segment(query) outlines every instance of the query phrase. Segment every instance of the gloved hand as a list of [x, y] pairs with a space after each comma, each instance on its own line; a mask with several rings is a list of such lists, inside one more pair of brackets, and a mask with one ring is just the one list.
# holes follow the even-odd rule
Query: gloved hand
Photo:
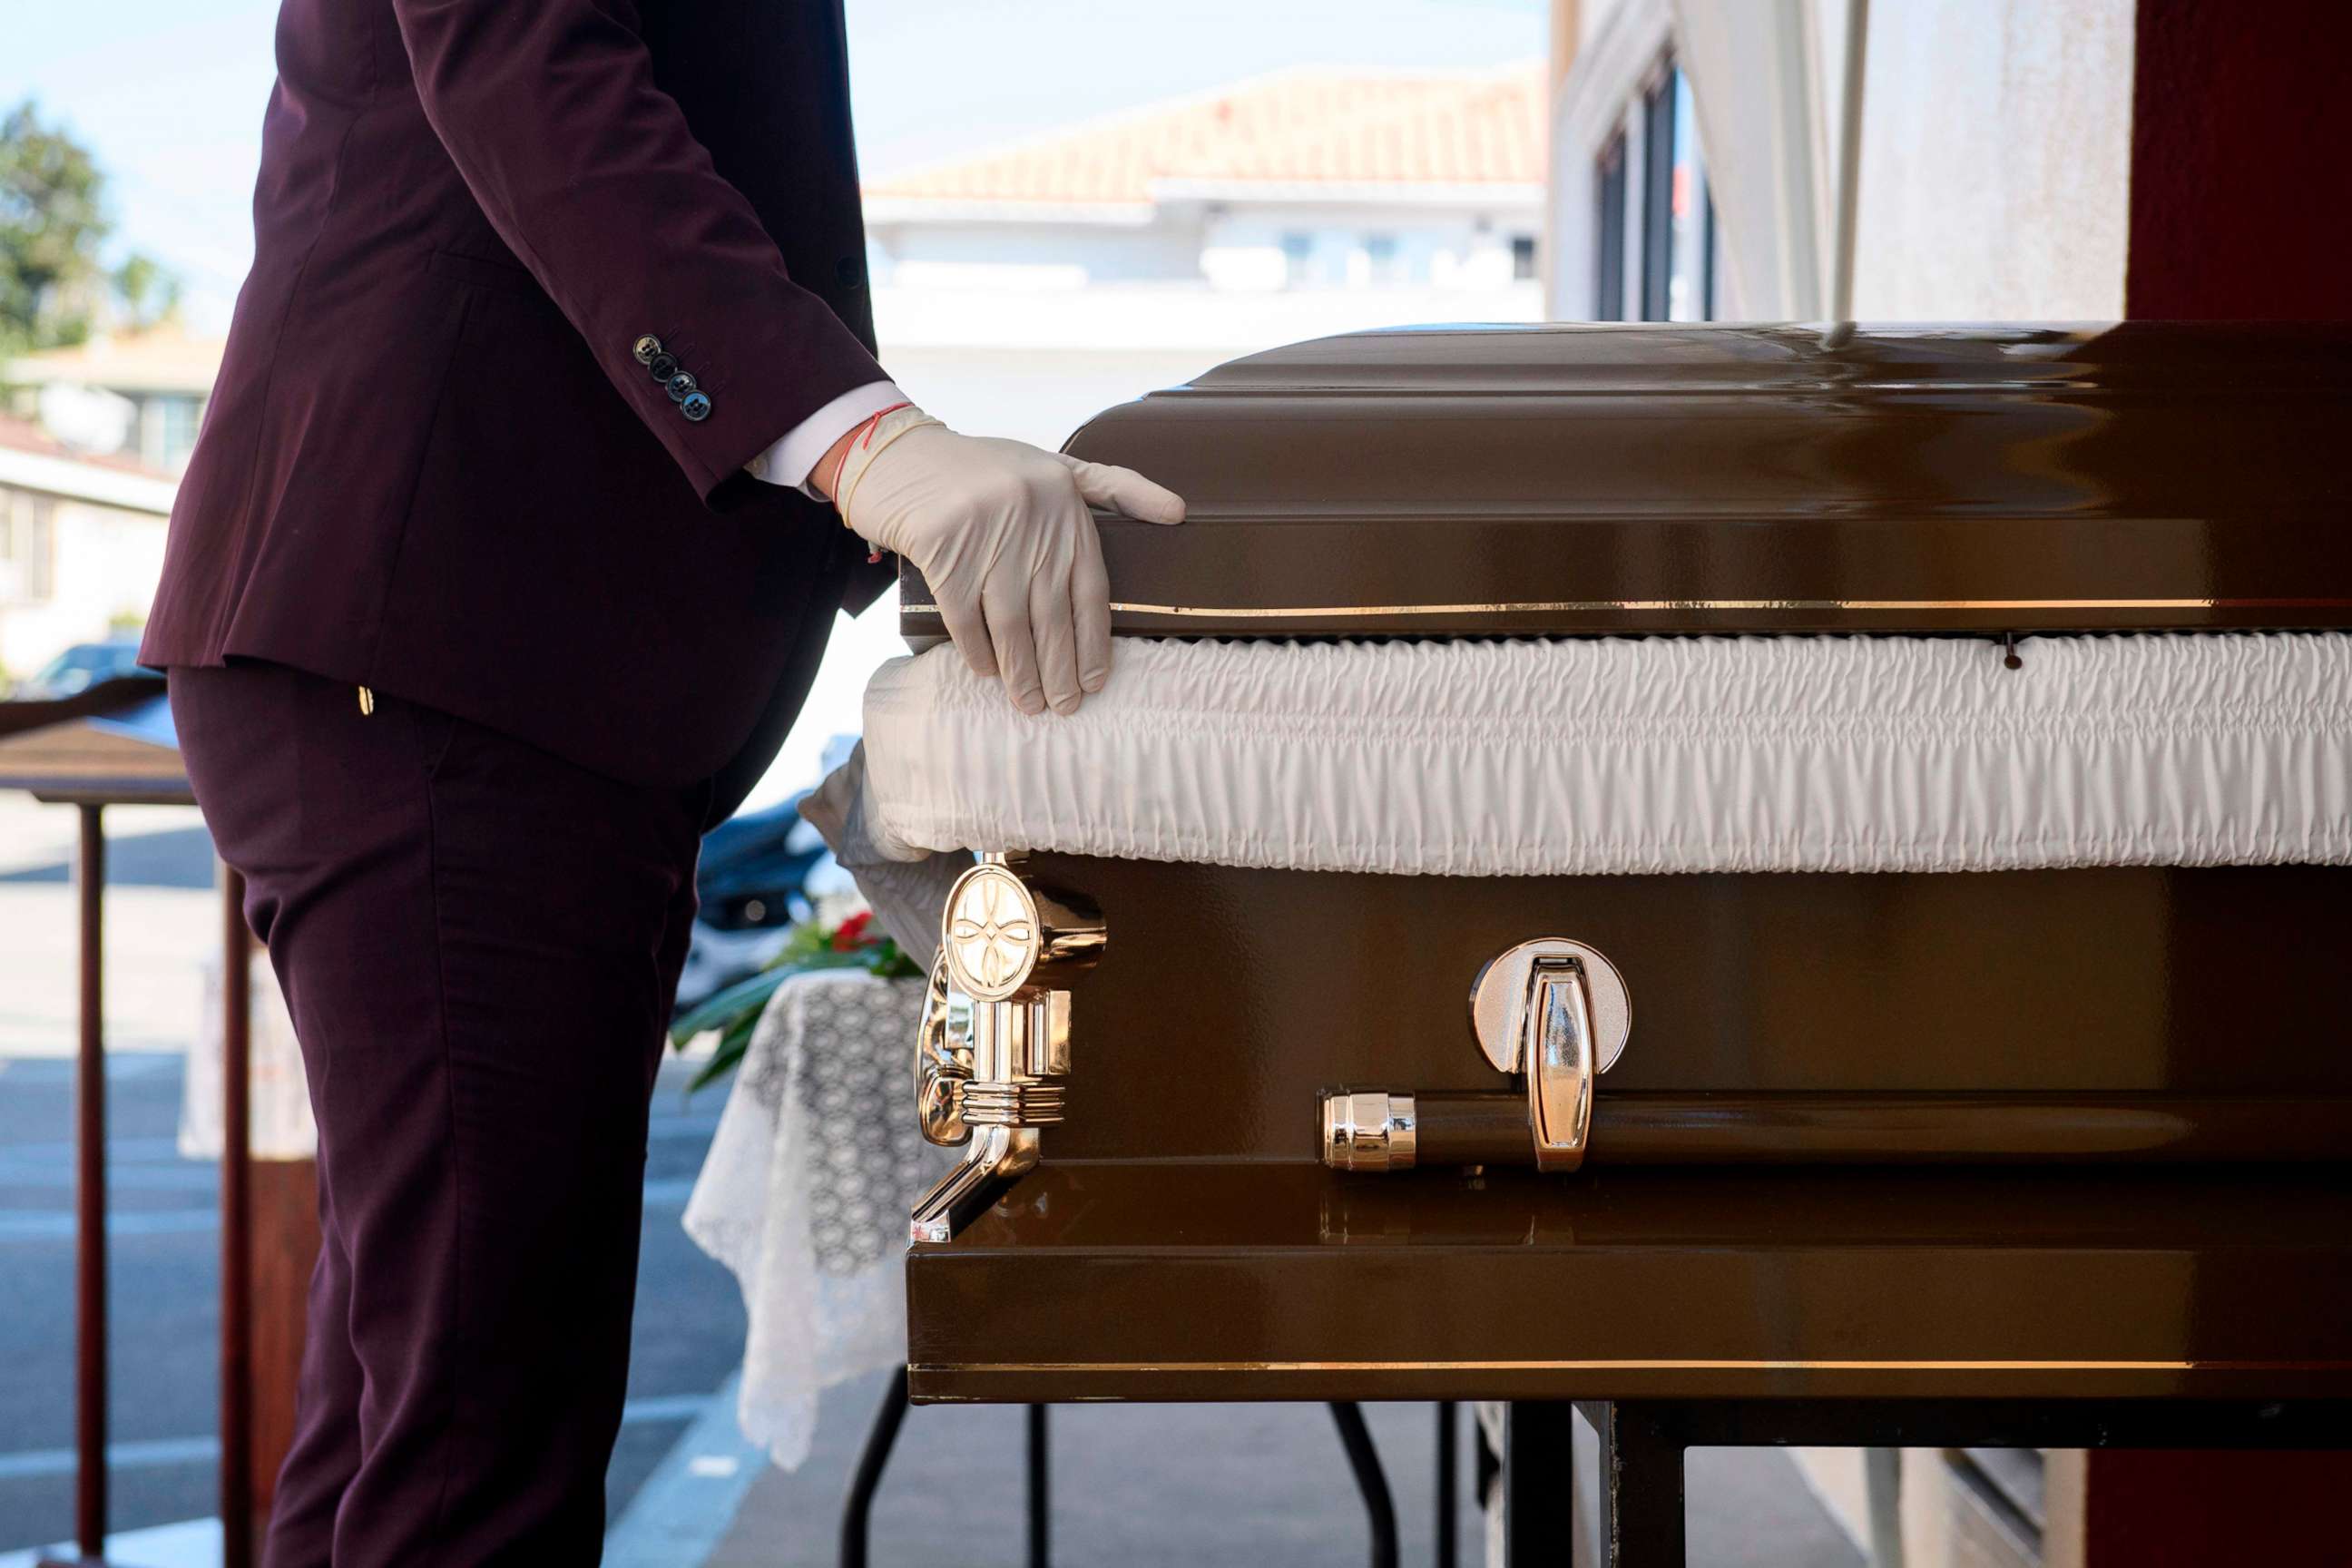
[[1084, 694], [1101, 690], [1111, 663], [1108, 584], [1089, 502], [1141, 521], [1172, 525], [1184, 518], [1182, 499], [1129, 469], [1082, 461], [1010, 439], [965, 437], [911, 406], [887, 414], [869, 429], [855, 433], [832, 479], [831, 491], [846, 524], [866, 541], [911, 560], [932, 589], [948, 632], [976, 674], [1000, 676], [1013, 701], [1024, 713], [1076, 711]]

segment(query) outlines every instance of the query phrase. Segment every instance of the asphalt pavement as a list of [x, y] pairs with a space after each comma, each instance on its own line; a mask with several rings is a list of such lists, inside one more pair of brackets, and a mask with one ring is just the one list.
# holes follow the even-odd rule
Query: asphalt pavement
[[[110, 812], [107, 1015], [110, 1041], [107, 1105], [110, 1184], [111, 1524], [123, 1531], [210, 1516], [217, 1510], [217, 1171], [176, 1152], [185, 1055], [202, 1005], [196, 966], [218, 938], [211, 846], [193, 813], [170, 808]], [[72, 1047], [76, 994], [73, 892], [66, 875], [76, 825], [73, 812], [0, 796], [0, 1556], [64, 1538], [73, 1527], [74, 1230]], [[667, 1065], [655, 1100], [628, 1413], [610, 1473], [610, 1509], [617, 1517], [740, 1361], [744, 1322], [735, 1281], [684, 1236], [678, 1218], [723, 1104], [723, 1086], [687, 1100], [684, 1067]]]
[[[112, 1524], [124, 1531], [211, 1515], [216, 1510], [217, 1176], [211, 1162], [181, 1160], [175, 1147], [184, 1073], [180, 1057], [152, 1053], [117, 1056], [109, 1063]], [[74, 1287], [71, 1063], [57, 1058], [0, 1058], [0, 1552], [55, 1542], [71, 1531], [73, 1517]], [[617, 1515], [740, 1362], [744, 1321], [735, 1281], [686, 1237], [677, 1222], [720, 1108], [717, 1090], [683, 1100], [684, 1070], [673, 1064], [656, 1100], [630, 1391], [631, 1408], [610, 1471], [610, 1509]]]

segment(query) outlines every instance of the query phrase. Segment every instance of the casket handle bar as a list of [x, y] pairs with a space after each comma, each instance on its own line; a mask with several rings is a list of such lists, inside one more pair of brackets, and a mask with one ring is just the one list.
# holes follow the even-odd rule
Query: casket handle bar
[[[1521, 1075], [1525, 1081], [1528, 1128], [1538, 1170], [1570, 1173], [1581, 1166], [1590, 1141], [1596, 1078], [1614, 1064], [1631, 1034], [1631, 994], [1616, 967], [1595, 949], [1573, 939], [1548, 937], [1517, 943], [1485, 964], [1471, 989], [1471, 1029], [1489, 1064], [1500, 1072]], [[1417, 1097], [1408, 1092], [1340, 1090], [1327, 1092], [1321, 1103], [1322, 1159], [1333, 1168], [1354, 1172], [1409, 1169], [1417, 1163], [1420, 1143]]]
[[1572, 1171], [1581, 1164], [1590, 1132], [1594, 1072], [1591, 1009], [1581, 961], [1572, 954], [1547, 954], [1533, 960], [1519, 1034], [1518, 1058], [1528, 1087], [1529, 1121], [1539, 1171]]
[[952, 887], [942, 917], [940, 952], [934, 964], [915, 1052], [915, 1094], [922, 1132], [934, 1144], [966, 1147], [966, 1157], [917, 1205], [910, 1221], [910, 1237], [917, 1242], [946, 1241], [1005, 1184], [1035, 1167], [1040, 1158], [1039, 1130], [1063, 1120], [1064, 1079], [1069, 1071], [1070, 978], [1091, 967], [1104, 946], [1105, 928], [1100, 912], [1080, 900], [1034, 885], [1005, 856], [985, 856]]

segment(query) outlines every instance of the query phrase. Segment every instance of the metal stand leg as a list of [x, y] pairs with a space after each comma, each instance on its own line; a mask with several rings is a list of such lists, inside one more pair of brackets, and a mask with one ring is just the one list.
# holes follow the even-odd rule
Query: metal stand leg
[[1490, 1508], [1496, 1496], [1496, 1489], [1500, 1483], [1502, 1466], [1501, 1456], [1496, 1448], [1486, 1422], [1478, 1416], [1475, 1408], [1469, 1424], [1473, 1436], [1473, 1493], [1478, 1509], [1483, 1512]]
[[[895, 1376], [876, 1415], [845, 1500], [840, 1525], [839, 1563], [842, 1568], [867, 1568], [870, 1553], [870, 1517], [873, 1502], [909, 1406], [908, 1373], [902, 1368]], [[1050, 1528], [1047, 1407], [1033, 1405], [1025, 1408], [1028, 1525], [1028, 1562], [1032, 1568], [1050, 1568]]]
[[908, 1380], [903, 1368], [896, 1373], [881, 1405], [854, 1476], [840, 1523], [840, 1568], [866, 1568], [869, 1552], [869, 1522], [873, 1500], [908, 1406]]
[[1333, 1402], [1328, 1405], [1365, 1505], [1370, 1533], [1370, 1562], [1373, 1568], [1397, 1568], [1399, 1554], [1394, 1509], [1383, 1469], [1359, 1406], [1352, 1402]]
[[1573, 1407], [1565, 1402], [1513, 1402], [1507, 1406], [1503, 1459], [1505, 1562], [1508, 1568], [1566, 1568], [1573, 1562], [1572, 1544], [1575, 1530], [1573, 1446]]
[[1454, 1401], [1437, 1403], [1436, 1469], [1434, 1498], [1436, 1568], [1457, 1568], [1457, 1531], [1458, 1412]]
[[1869, 1553], [1871, 1568], [1906, 1568], [1900, 1521], [1900, 1448], [1882, 1447], [1864, 1449], [1865, 1491], [1869, 1518]]
[[1608, 1568], [1681, 1568], [1685, 1562], [1685, 1453], [1689, 1439], [1669, 1408], [1619, 1403], [1587, 1407], [1601, 1438], [1602, 1534]]
[[1026, 1407], [1028, 1528], [1028, 1561], [1031, 1568], [1050, 1568], [1050, 1524], [1047, 1406], [1034, 1404]]

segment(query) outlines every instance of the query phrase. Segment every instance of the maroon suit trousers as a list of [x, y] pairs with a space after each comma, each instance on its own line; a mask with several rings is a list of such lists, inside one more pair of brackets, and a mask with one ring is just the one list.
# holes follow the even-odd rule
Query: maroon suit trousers
[[322, 1253], [312, 1282], [298, 1434], [281, 1476], [267, 1553], [268, 1568], [558, 1568], [597, 1562], [604, 1522], [604, 1475], [625, 1402], [650, 1091], [695, 908], [694, 868], [711, 790], [623, 784], [452, 715], [383, 697], [367, 715], [353, 687], [274, 665], [172, 670], [171, 702], [194, 791], [223, 857], [247, 877], [247, 915], [276, 966], [303, 1051], [319, 1131]]

